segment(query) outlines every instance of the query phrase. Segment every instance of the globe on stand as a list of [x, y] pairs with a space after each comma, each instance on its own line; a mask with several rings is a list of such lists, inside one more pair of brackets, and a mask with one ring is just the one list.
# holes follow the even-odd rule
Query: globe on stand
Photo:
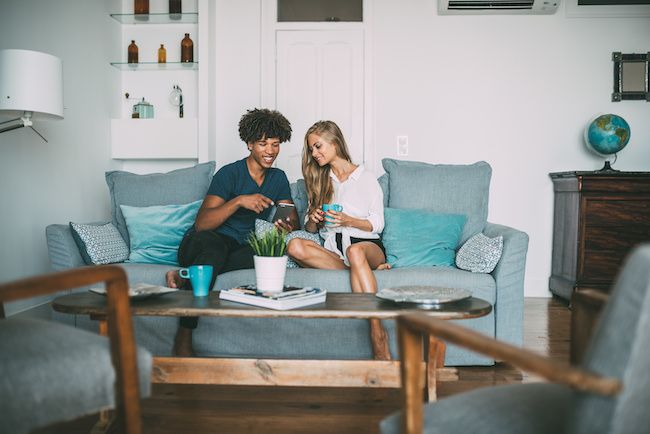
[[[629, 125], [622, 117], [614, 114], [605, 114], [596, 117], [585, 127], [584, 136], [585, 143], [589, 150], [606, 159], [603, 168], [598, 172], [609, 171], [617, 171], [610, 166], [616, 161], [617, 155], [628, 143], [630, 138], [631, 132]], [[615, 155], [613, 161], [610, 163], [609, 159], [611, 155]]]

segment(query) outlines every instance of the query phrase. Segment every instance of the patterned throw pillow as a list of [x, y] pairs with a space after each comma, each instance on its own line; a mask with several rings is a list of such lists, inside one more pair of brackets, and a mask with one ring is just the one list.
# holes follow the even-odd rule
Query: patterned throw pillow
[[[285, 236], [285, 242], [288, 244], [292, 239], [297, 238], [305, 239], [313, 241], [322, 246], [323, 242], [318, 233], [310, 233], [310, 232], [303, 230], [295, 230]], [[258, 237], [271, 230], [275, 230], [275, 227], [273, 223], [265, 220], [256, 219], [255, 224], [255, 233]], [[287, 260], [287, 268], [301, 268], [298, 264], [290, 258]]]
[[83, 259], [87, 265], [98, 265], [123, 262], [129, 257], [129, 249], [116, 227], [112, 223], [100, 224], [82, 224], [70, 222], [71, 231]]
[[501, 257], [503, 248], [503, 237], [499, 236], [494, 238], [490, 238], [481, 233], [478, 233], [467, 240], [459, 250], [456, 255], [456, 264], [459, 269], [480, 273], [489, 273], [493, 271]]

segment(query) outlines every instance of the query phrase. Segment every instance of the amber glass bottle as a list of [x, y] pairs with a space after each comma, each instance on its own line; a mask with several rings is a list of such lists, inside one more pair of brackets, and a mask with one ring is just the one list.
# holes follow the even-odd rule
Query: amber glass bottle
[[185, 37], [181, 40], [181, 62], [193, 62], [193, 41], [189, 38], [189, 33], [185, 33]]
[[134, 12], [136, 15], [143, 14], [149, 14], [149, 0], [134, 0]]
[[164, 46], [164, 44], [161, 44], [159, 49], [158, 50], [158, 63], [166, 63], [166, 50]]
[[182, 10], [181, 1], [183, 0], [169, 0], [169, 10], [170, 18], [176, 20], [181, 18], [181, 14]]
[[128, 47], [128, 63], [138, 63], [138, 48], [133, 39]]

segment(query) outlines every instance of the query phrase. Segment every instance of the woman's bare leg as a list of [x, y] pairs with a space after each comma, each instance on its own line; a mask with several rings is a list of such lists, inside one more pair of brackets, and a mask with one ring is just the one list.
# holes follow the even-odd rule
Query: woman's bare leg
[[[375, 277], [371, 270], [385, 264], [386, 259], [382, 251], [376, 244], [369, 242], [360, 242], [350, 246], [347, 251], [347, 257], [350, 264], [350, 279], [353, 292], [370, 293], [377, 293], [377, 285]], [[370, 335], [374, 358], [380, 360], [391, 360], [387, 334], [379, 319], [370, 319]]]
[[304, 267], [322, 269], [337, 269], [342, 270], [347, 268], [338, 255], [320, 246], [314, 241], [295, 238], [287, 244], [287, 254], [295, 261], [299, 264]]

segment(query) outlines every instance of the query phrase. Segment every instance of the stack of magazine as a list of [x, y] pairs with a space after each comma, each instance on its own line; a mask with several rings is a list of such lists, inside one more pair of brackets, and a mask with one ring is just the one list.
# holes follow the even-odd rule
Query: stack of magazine
[[220, 291], [220, 299], [269, 308], [277, 310], [287, 310], [325, 302], [326, 298], [326, 290], [321, 288], [307, 287], [302, 288], [294, 287], [285, 287], [282, 292], [270, 293], [265, 293], [258, 291], [256, 287], [252, 285], [247, 285]]

